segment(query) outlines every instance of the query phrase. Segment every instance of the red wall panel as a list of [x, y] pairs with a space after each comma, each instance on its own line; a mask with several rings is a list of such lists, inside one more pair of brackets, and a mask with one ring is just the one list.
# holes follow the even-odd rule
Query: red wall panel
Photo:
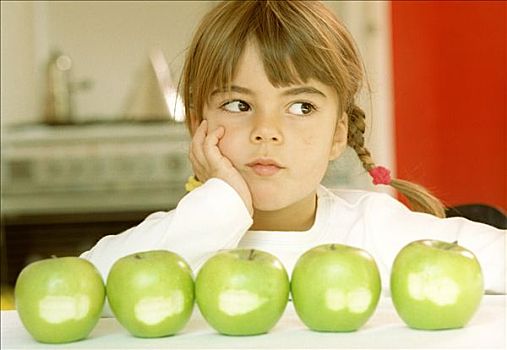
[[397, 169], [397, 177], [420, 183], [431, 190], [448, 205], [476, 202], [491, 204], [507, 209], [506, 100], [506, 32], [507, 3], [498, 1], [396, 1], [391, 3], [393, 55], [395, 134]]

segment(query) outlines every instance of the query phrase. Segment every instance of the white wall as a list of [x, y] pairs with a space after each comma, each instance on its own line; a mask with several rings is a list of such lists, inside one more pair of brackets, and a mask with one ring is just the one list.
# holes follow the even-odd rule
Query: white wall
[[135, 2], [116, 2], [112, 1], [92, 2], [2, 2], [2, 125], [15, 124], [30, 121], [34, 122], [41, 121], [44, 109], [45, 67], [52, 49], [59, 49], [73, 59], [72, 80], [77, 81], [89, 80], [93, 85], [91, 89], [78, 91], [75, 96], [76, 112], [75, 119], [80, 120], [107, 118], [122, 118], [131, 101], [139, 92], [139, 86], [146, 86], [145, 78], [149, 77], [149, 58], [150, 50], [157, 47], [163, 50], [176, 79], [180, 72], [185, 49], [200, 18], [214, 3], [203, 1]]
[[36, 120], [39, 114], [40, 103], [39, 98], [40, 93], [37, 89], [38, 85], [38, 69], [35, 59], [36, 44], [35, 39], [35, 16], [33, 3], [27, 2], [9, 2], [1, 1], [1, 8], [1, 116], [2, 124], [7, 121], [25, 122], [31, 120]]
[[49, 34], [51, 46], [62, 48], [69, 55], [75, 59], [75, 79], [90, 79], [94, 84], [93, 89], [77, 94], [77, 108], [79, 115], [85, 118], [96, 116], [122, 117], [127, 111], [130, 102], [146, 75], [146, 69], [149, 65], [149, 53], [152, 48], [159, 47], [163, 50], [169, 62], [175, 77], [179, 77], [186, 46], [191, 38], [195, 26], [211, 4], [207, 2], [181, 1], [159, 2], [107, 2], [51, 2], [48, 7], [50, 18]]

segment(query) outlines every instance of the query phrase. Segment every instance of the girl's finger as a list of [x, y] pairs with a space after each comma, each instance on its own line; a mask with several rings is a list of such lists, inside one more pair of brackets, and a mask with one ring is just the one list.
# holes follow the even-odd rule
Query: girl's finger
[[224, 126], [219, 126], [218, 128], [209, 133], [204, 142], [203, 151], [209, 165], [213, 167], [213, 168], [217, 168], [224, 158], [219, 149], [218, 144], [220, 140], [223, 136], [225, 132]]
[[200, 165], [205, 166], [207, 165], [207, 161], [203, 150], [203, 146], [205, 141], [206, 135], [207, 125], [207, 121], [203, 121], [200, 125], [196, 131], [192, 140], [191, 147], [191, 152], [194, 156], [195, 159]]

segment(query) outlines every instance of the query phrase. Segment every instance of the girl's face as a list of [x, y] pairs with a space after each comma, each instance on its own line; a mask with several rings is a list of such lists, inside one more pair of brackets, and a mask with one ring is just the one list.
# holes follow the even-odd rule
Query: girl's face
[[[326, 171], [329, 161], [338, 157], [345, 149], [347, 138], [347, 116], [338, 117], [339, 105], [337, 93], [334, 89], [315, 80], [309, 80], [306, 84], [275, 88], [269, 81], [264, 71], [262, 60], [255, 45], [248, 43], [238, 64], [236, 74], [232, 82], [232, 93], [214, 90], [209, 101], [203, 108], [203, 117], [208, 120], [210, 130], [224, 125], [225, 133], [218, 146], [224, 156], [228, 158], [246, 181], [251, 191], [254, 209], [265, 211], [272, 211], [281, 209], [309, 198], [314, 194]], [[259, 159], [272, 160], [280, 166], [278, 170], [272, 167], [253, 167], [249, 164]]]

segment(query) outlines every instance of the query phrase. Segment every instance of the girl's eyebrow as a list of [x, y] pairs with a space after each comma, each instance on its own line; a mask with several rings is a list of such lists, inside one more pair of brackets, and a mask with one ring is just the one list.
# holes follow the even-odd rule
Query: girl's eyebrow
[[[291, 88], [284, 91], [279, 95], [284, 96], [291, 96], [303, 94], [310, 94], [319, 95], [325, 98], [328, 98], [324, 93], [314, 87], [310, 86], [301, 86], [299, 87]], [[253, 91], [247, 88], [235, 85], [231, 85], [230, 91], [235, 92], [242, 93], [248, 95], [256, 95]], [[216, 89], [211, 93], [211, 97], [219, 93], [225, 93], [230, 90], [223, 88], [225, 89]]]
[[285, 90], [281, 95], [284, 96], [296, 95], [305, 94], [312, 94], [319, 95], [325, 98], [327, 97], [324, 93], [314, 87], [310, 86], [300, 86], [302, 87], [297, 87]]

